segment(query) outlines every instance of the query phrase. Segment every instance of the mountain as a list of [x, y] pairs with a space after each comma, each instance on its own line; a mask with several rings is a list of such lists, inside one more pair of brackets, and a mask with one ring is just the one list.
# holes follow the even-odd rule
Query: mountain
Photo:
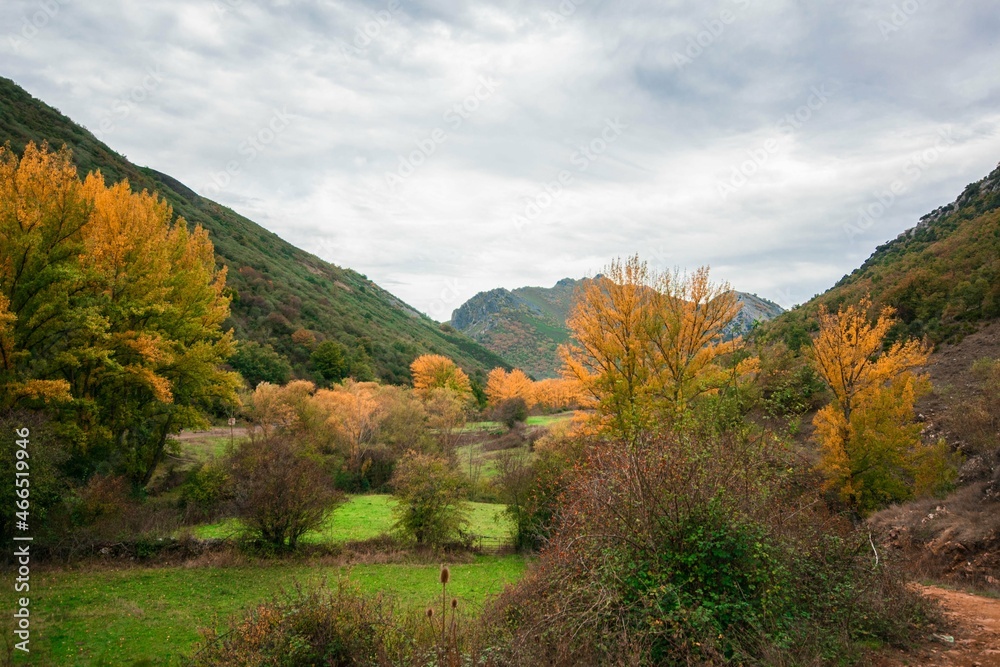
[[[523, 287], [512, 290], [499, 288], [477, 294], [453, 312], [450, 324], [536, 378], [557, 377], [560, 364], [557, 353], [558, 345], [567, 340], [569, 333], [566, 324], [577, 288], [588, 279], [578, 280], [567, 278], [558, 281], [552, 288], [534, 287]], [[746, 332], [758, 321], [768, 321], [784, 311], [780, 306], [755, 295], [737, 292], [738, 298], [744, 305], [731, 328], [730, 334], [740, 335]]]
[[941, 207], [922, 217], [915, 226], [879, 247], [860, 267], [842, 278], [833, 287], [778, 319], [769, 327], [788, 340], [800, 341], [813, 326], [814, 317], [821, 304], [835, 311], [841, 304], [854, 302], [869, 294], [876, 307], [892, 306], [902, 322], [895, 334], [929, 338], [934, 343], [955, 342], [979, 327], [982, 322], [1000, 317], [1000, 170], [999, 166], [986, 177], [967, 186], [954, 202]]
[[238, 213], [198, 194], [175, 179], [148, 167], [137, 167], [55, 109], [32, 97], [14, 82], [0, 76], [0, 142], [8, 142], [19, 155], [29, 141], [71, 148], [81, 175], [99, 169], [109, 183], [127, 178], [133, 190], [157, 191], [173, 208], [175, 214], [208, 230], [220, 264], [228, 267], [227, 285], [232, 296], [231, 317], [224, 327], [234, 329], [238, 339], [269, 345], [288, 360], [299, 377], [310, 377], [310, 346], [323, 339], [341, 342], [352, 354], [363, 356], [380, 379], [394, 383], [409, 381], [409, 363], [420, 353], [438, 353], [451, 357], [473, 377], [483, 380], [487, 371], [497, 366], [510, 367], [503, 359], [466, 336], [433, 322], [358, 272], [331, 264], [290, 244]]
[[451, 325], [536, 378], [556, 377], [558, 367], [557, 347], [567, 339], [569, 334], [565, 324], [577, 285], [582, 282], [567, 278], [556, 283], [552, 288], [524, 287], [513, 290], [499, 288], [475, 295], [452, 313]]

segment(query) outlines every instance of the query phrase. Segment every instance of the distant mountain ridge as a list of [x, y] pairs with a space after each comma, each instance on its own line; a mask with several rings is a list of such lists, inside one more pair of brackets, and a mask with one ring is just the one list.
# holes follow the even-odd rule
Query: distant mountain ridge
[[[577, 288], [590, 279], [563, 278], [550, 288], [536, 287], [523, 287], [512, 290], [498, 288], [477, 294], [460, 306], [452, 314], [451, 325], [538, 379], [557, 376], [560, 365], [557, 352], [558, 346], [570, 337], [566, 322], [572, 307]], [[743, 305], [731, 329], [731, 335], [743, 335], [758, 321], [768, 321], [784, 311], [780, 306], [755, 295], [736, 292]]]
[[336, 266], [294, 246], [245, 217], [197, 193], [170, 176], [149, 168], [136, 166], [54, 108], [32, 97], [14, 82], [0, 76], [0, 143], [8, 142], [19, 155], [28, 142], [48, 142], [55, 150], [64, 145], [70, 147], [81, 176], [98, 168], [109, 183], [127, 178], [133, 190], [155, 191], [172, 206], [175, 214], [208, 230], [220, 265], [228, 266], [227, 286], [232, 297], [231, 317], [223, 326], [234, 329], [238, 338], [270, 346], [289, 361], [298, 377], [310, 377], [310, 347], [320, 340], [336, 340], [350, 350], [363, 350], [377, 376], [386, 382], [399, 383], [409, 381], [409, 364], [420, 353], [438, 353], [451, 357], [473, 377], [484, 381], [486, 372], [497, 366], [510, 367], [503, 359], [462, 334], [445, 329], [356, 271]]

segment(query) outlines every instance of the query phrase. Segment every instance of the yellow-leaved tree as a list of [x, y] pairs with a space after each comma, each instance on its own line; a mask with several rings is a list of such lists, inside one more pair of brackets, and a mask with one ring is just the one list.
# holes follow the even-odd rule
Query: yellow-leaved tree
[[223, 293], [226, 271], [216, 267], [214, 249], [205, 229], [190, 229], [157, 195], [131, 192], [127, 181], [108, 187], [97, 173], [80, 183], [69, 150], [55, 152], [29, 144], [20, 158], [7, 146], [0, 147], [0, 336], [2, 404], [37, 408], [44, 400], [60, 402], [61, 433], [74, 446], [72, 466], [82, 476], [107, 463], [140, 486], [147, 484], [165, 451], [169, 435], [185, 427], [205, 424], [204, 410], [234, 400], [238, 377], [220, 367], [233, 350], [232, 335], [220, 329], [229, 312], [229, 300]]
[[520, 398], [524, 401], [526, 406], [530, 408], [535, 404], [534, 383], [521, 369], [514, 369], [509, 372], [500, 367], [496, 367], [487, 375], [487, 384], [485, 390], [489, 403], [495, 406], [509, 399]]
[[623, 263], [620, 259], [613, 260], [601, 276], [584, 283], [576, 299], [567, 322], [572, 338], [571, 342], [560, 347], [564, 376], [579, 383], [582, 391], [596, 409], [601, 425], [630, 441], [647, 427], [652, 418], [649, 408], [652, 369], [648, 365], [650, 345], [645, 333], [650, 330], [651, 305], [653, 297], [648, 266], [635, 255]]
[[849, 305], [833, 314], [821, 306], [819, 317], [819, 332], [813, 342], [811, 356], [817, 370], [833, 393], [833, 400], [815, 415], [816, 436], [822, 449], [819, 467], [826, 479], [827, 488], [835, 491], [857, 513], [864, 515], [884, 505], [936, 490], [949, 481], [952, 474], [945, 442], [923, 444], [919, 426], [914, 419], [914, 400], [930, 388], [927, 378], [916, 373], [929, 357], [930, 348], [918, 341], [896, 342], [885, 348], [886, 337], [895, 322], [893, 309], [887, 307], [879, 312], [874, 324], [870, 320], [871, 301], [866, 298], [856, 305]]
[[614, 259], [599, 278], [584, 283], [567, 322], [573, 340], [560, 348], [565, 377], [575, 382], [591, 401], [604, 428], [631, 443], [658, 424], [670, 424], [689, 409], [697, 397], [715, 391], [728, 377], [718, 364], [719, 357], [733, 349], [733, 342], [724, 342], [725, 330], [741, 307], [729, 285], [711, 283], [707, 267], [688, 275], [677, 272], [655, 273], [636, 255], [624, 261]]
[[727, 373], [717, 362], [719, 357], [735, 350], [735, 339], [724, 340], [724, 331], [740, 311], [741, 305], [729, 283], [711, 283], [708, 267], [702, 267], [689, 275], [667, 271], [655, 277], [651, 317], [647, 321], [654, 389], [666, 403], [665, 407], [676, 414], [682, 413], [695, 398], [707, 392], [712, 392], [725, 383]]
[[83, 250], [82, 231], [89, 220], [92, 204], [87, 199], [68, 150], [54, 152], [29, 144], [20, 158], [8, 145], [0, 146], [0, 365], [0, 410], [25, 402], [70, 401], [69, 383], [54, 367], [54, 360], [64, 343], [65, 333], [81, 326], [83, 314], [71, 305], [83, 281], [77, 259]]
[[348, 379], [341, 385], [336, 385], [331, 389], [318, 390], [315, 395], [316, 402], [320, 404], [327, 415], [326, 423], [340, 442], [346, 445], [348, 466], [355, 470], [360, 469], [365, 449], [376, 444], [379, 424], [383, 414], [383, 407], [378, 395], [379, 385], [373, 382], [356, 382]]
[[449, 358], [442, 355], [432, 354], [425, 354], [417, 357], [412, 363], [410, 367], [413, 379], [414, 390], [421, 396], [426, 396], [435, 388], [449, 389], [464, 399], [471, 397], [471, 384], [467, 375]]
[[553, 412], [578, 408], [583, 400], [578, 382], [564, 378], [547, 378], [535, 382], [533, 386], [533, 395], [536, 405], [545, 411]]

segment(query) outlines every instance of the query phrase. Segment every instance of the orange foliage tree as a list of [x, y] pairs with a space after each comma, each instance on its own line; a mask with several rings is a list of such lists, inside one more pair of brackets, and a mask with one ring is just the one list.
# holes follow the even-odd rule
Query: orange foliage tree
[[574, 409], [580, 406], [584, 399], [581, 393], [579, 382], [563, 378], [547, 378], [534, 383], [533, 390], [536, 403], [541, 409], [551, 412]]
[[333, 430], [339, 440], [348, 446], [348, 462], [351, 467], [359, 467], [366, 447], [374, 445], [377, 441], [379, 424], [384, 410], [378, 395], [379, 385], [373, 382], [357, 382], [348, 379], [343, 385], [338, 385], [330, 390], [321, 390], [316, 393], [315, 399], [327, 416], [326, 425]]
[[897, 342], [885, 349], [885, 338], [895, 322], [892, 308], [882, 309], [873, 325], [868, 314], [873, 306], [867, 297], [857, 305], [850, 305], [834, 314], [822, 307], [819, 316], [820, 331], [813, 342], [811, 356], [817, 370], [833, 393], [833, 400], [815, 415], [816, 436], [823, 450], [819, 466], [826, 478], [826, 484], [858, 513], [865, 514], [883, 505], [934, 490], [949, 479], [947, 449], [943, 441], [928, 445], [921, 442], [919, 424], [914, 422], [913, 407], [916, 398], [930, 389], [928, 380], [914, 372], [928, 359], [929, 347], [918, 341]]
[[416, 358], [410, 366], [415, 391], [422, 396], [426, 395], [433, 389], [438, 388], [449, 389], [464, 398], [471, 397], [471, 384], [467, 375], [449, 358], [442, 355], [432, 354], [424, 354]]
[[515, 398], [521, 398], [529, 409], [535, 404], [534, 383], [521, 369], [515, 369], [509, 372], [502, 368], [496, 367], [488, 375], [485, 391], [490, 404], [497, 405], [507, 400]]
[[647, 321], [654, 389], [674, 412], [683, 411], [692, 400], [703, 393], [712, 391], [725, 381], [725, 373], [716, 362], [720, 356], [733, 351], [736, 342], [723, 340], [723, 332], [736, 316], [741, 306], [728, 283], [715, 284], [710, 281], [708, 267], [701, 267], [688, 276], [675, 272], [665, 272], [655, 277], [651, 316]]
[[224, 269], [216, 269], [214, 250], [205, 229], [187, 227], [157, 195], [132, 193], [127, 182], [108, 187], [97, 173], [80, 182], [68, 150], [55, 152], [29, 145], [20, 159], [7, 146], [0, 148], [0, 295], [0, 352], [3, 356], [0, 373], [5, 405], [51, 399], [64, 403], [63, 431], [76, 446], [78, 470], [107, 460], [141, 486], [147, 483], [163, 455], [168, 436], [186, 427], [204, 424], [204, 409], [235, 400], [236, 376], [220, 368], [233, 349], [232, 333], [222, 333], [221, 326], [229, 312]]
[[601, 277], [585, 283], [567, 321], [573, 340], [560, 348], [565, 377], [578, 383], [583, 393], [592, 401], [604, 426], [631, 443], [659, 422], [669, 422], [686, 410], [697, 397], [716, 388], [725, 378], [716, 361], [733, 346], [722, 341], [725, 329], [741, 307], [728, 284], [712, 284], [707, 267], [689, 275], [653, 272], [636, 255], [624, 261], [614, 259]]

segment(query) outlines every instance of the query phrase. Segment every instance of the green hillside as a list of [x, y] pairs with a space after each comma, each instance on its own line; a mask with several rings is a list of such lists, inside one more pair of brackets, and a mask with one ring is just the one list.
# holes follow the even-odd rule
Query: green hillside
[[481, 378], [494, 366], [508, 366], [503, 359], [462, 334], [442, 328], [359, 273], [326, 262], [290, 244], [245, 217], [198, 194], [171, 177], [149, 168], [137, 167], [55, 109], [32, 97], [13, 81], [0, 77], [0, 143], [7, 142], [19, 153], [29, 141], [69, 147], [82, 174], [99, 168], [109, 183], [127, 178], [133, 189], [156, 191], [172, 205], [176, 214], [209, 230], [220, 263], [228, 267], [228, 284], [233, 297], [231, 318], [224, 326], [234, 328], [238, 338], [270, 346], [289, 361], [297, 376], [311, 378], [310, 353], [319, 341], [333, 340], [342, 344], [350, 356], [363, 361], [384, 381], [396, 383], [409, 380], [409, 363], [419, 354], [431, 352], [450, 356], [475, 378]]
[[939, 208], [922, 218], [917, 225], [877, 249], [860, 267], [840, 280], [835, 286], [775, 321], [773, 331], [791, 341], [800, 341], [813, 326], [813, 319], [821, 303], [834, 310], [844, 303], [855, 302], [868, 293], [877, 308], [886, 305], [895, 308], [902, 322], [895, 335], [927, 336], [933, 343], [954, 342], [977, 328], [980, 322], [1000, 317], [1000, 170], [999, 166], [985, 178], [967, 186], [955, 202]]

